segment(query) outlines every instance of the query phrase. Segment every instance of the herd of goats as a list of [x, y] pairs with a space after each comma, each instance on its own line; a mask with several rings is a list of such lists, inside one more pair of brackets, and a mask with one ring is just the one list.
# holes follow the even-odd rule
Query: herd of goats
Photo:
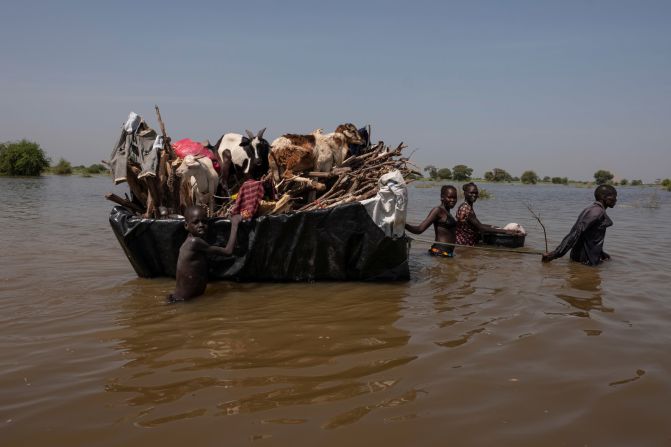
[[381, 176], [393, 170], [399, 170], [406, 180], [419, 171], [401, 154], [405, 146], [401, 143], [393, 150], [381, 141], [374, 145], [370, 143], [368, 128], [358, 128], [350, 123], [340, 125], [333, 132], [325, 133], [320, 128], [307, 135], [285, 134], [270, 143], [263, 137], [265, 129], [256, 133], [246, 130], [246, 135], [226, 133], [213, 146], [209, 141], [197, 142], [188, 139], [172, 142], [167, 135], [158, 108], [155, 108], [162, 133], [156, 138], [162, 142], [156, 156], [156, 162], [149, 171], [137, 159], [142, 156], [142, 147], [132, 147], [138, 154], [128, 157], [123, 180], [128, 183], [131, 195], [124, 198], [109, 192], [106, 198], [125, 207], [143, 218], [162, 218], [182, 214], [186, 206], [197, 205], [206, 208], [210, 217], [227, 217], [241, 185], [248, 180], [262, 181], [268, 194], [261, 202], [258, 213], [262, 215], [321, 209], [366, 199], [375, 196], [379, 188], [378, 181]]

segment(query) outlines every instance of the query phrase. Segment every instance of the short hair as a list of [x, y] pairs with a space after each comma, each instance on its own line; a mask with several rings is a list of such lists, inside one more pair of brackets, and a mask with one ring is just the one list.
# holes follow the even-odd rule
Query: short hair
[[184, 216], [187, 221], [189, 217], [194, 211], [196, 211], [202, 212], [206, 213], [205, 209], [200, 206], [195, 205], [191, 205], [186, 208], [184, 212]]
[[606, 195], [611, 194], [617, 194], [617, 192], [615, 188], [611, 185], [607, 185], [603, 184], [605, 185], [600, 185], [595, 189], [594, 194], [595, 199], [598, 200], [603, 199]]
[[443, 185], [440, 190], [440, 194], [442, 195], [446, 193], [449, 190], [454, 190], [456, 194], [457, 190], [457, 188], [452, 185]]
[[470, 182], [468, 183], [467, 183], [462, 186], [462, 190], [465, 192], [468, 188], [473, 187], [477, 188], [477, 185], [475, 183], [471, 182]]

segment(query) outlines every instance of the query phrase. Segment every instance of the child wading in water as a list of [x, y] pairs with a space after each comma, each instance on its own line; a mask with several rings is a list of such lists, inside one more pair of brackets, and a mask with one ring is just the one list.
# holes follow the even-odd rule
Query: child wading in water
[[207, 230], [207, 219], [205, 211], [200, 207], [191, 206], [185, 210], [185, 226], [189, 234], [180, 249], [177, 263], [176, 282], [175, 291], [167, 297], [169, 302], [184, 301], [202, 295], [205, 291], [207, 284], [208, 268], [207, 257], [218, 255], [228, 256], [232, 254], [235, 244], [239, 222], [242, 216], [238, 215], [231, 217], [231, 231], [226, 247], [212, 246], [203, 239]]
[[479, 239], [481, 234], [486, 233], [500, 233], [514, 235], [520, 234], [520, 230], [508, 230], [481, 223], [478, 219], [473, 208], [475, 202], [479, 196], [479, 191], [477, 187], [474, 183], [470, 182], [463, 185], [462, 189], [464, 193], [464, 201], [459, 207], [456, 214], [457, 225], [456, 232], [456, 241], [458, 245], [475, 246]]
[[[450, 214], [450, 210], [457, 204], [457, 189], [451, 185], [445, 185], [441, 187], [441, 204], [431, 210], [423, 222], [418, 225], [405, 224], [405, 228], [412, 233], [417, 234], [422, 234], [432, 223], [435, 231], [435, 241], [445, 243], [454, 244], [456, 239], [456, 219]], [[435, 256], [450, 257], [454, 256], [454, 247], [447, 245], [437, 244], [433, 244], [429, 250], [429, 254]]]

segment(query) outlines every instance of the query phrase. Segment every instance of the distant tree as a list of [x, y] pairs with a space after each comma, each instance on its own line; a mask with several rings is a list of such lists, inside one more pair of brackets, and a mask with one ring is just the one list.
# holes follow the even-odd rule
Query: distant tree
[[16, 142], [10, 142], [0, 143], [0, 175], [21, 176], [38, 176], [49, 167], [49, 160], [38, 143], [32, 142], [25, 139]]
[[432, 165], [429, 165], [424, 168], [425, 173], [426, 172], [428, 172], [430, 178], [432, 179], [436, 179], [438, 178], [437, 169], [436, 167]]
[[89, 174], [99, 174], [106, 173], [108, 170], [104, 165], [100, 164], [93, 164], [85, 168], [85, 172]]
[[496, 168], [493, 170], [495, 181], [512, 181], [513, 177], [506, 171], [504, 169]]
[[523, 172], [521, 176], [521, 182], [525, 184], [535, 184], [537, 183], [539, 179], [537, 175], [534, 171], [528, 170]]
[[486, 171], [484, 174], [484, 179], [487, 181], [494, 181], [494, 175], [492, 171]]
[[[494, 168], [491, 172], [491, 179], [488, 180], [495, 182], [512, 181], [512, 177], [508, 172], [503, 169], [499, 168]], [[485, 175], [487, 176], [487, 172]]]
[[437, 173], [438, 178], [443, 179], [451, 179], [452, 177], [452, 173], [450, 169], [448, 168], [442, 168], [438, 170]]
[[629, 183], [627, 179], [623, 179], [620, 181], [620, 185], [625, 186], [629, 184], [627, 183]]
[[611, 183], [614, 177], [614, 176], [610, 171], [604, 170], [599, 170], [594, 173], [594, 177], [597, 184], [600, 185], [607, 184]]
[[60, 158], [58, 163], [52, 168], [52, 172], [55, 174], [60, 175], [68, 175], [72, 174], [72, 168], [71, 163], [63, 158]]
[[554, 184], [561, 184], [562, 182], [562, 178], [560, 177], [552, 177], [551, 182]]
[[473, 169], [465, 165], [457, 165], [453, 167], [452, 172], [453, 179], [457, 181], [466, 181], [470, 180], [472, 175]]
[[671, 179], [667, 178], [666, 178], [660, 182], [661, 186], [667, 187], [671, 186]]
[[520, 178], [516, 176], [515, 176], [511, 178], [510, 181], [515, 182], [519, 182], [520, 180]]
[[542, 182], [547, 183], [551, 182], [551, 177], [549, 176], [544, 176], [542, 180]]
[[638, 186], [642, 185], [642, 180], [638, 179], [636, 180], [632, 180], [630, 184], [633, 186]]

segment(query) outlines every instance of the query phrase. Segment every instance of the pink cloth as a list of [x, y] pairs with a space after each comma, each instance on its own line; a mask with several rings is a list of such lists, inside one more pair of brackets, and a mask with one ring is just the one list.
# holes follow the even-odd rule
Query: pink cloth
[[221, 167], [215, 154], [206, 148], [201, 144], [190, 139], [186, 138], [173, 143], [171, 144], [177, 156], [183, 159], [188, 155], [193, 155], [197, 157], [206, 157], [210, 158], [217, 173], [220, 173]]

